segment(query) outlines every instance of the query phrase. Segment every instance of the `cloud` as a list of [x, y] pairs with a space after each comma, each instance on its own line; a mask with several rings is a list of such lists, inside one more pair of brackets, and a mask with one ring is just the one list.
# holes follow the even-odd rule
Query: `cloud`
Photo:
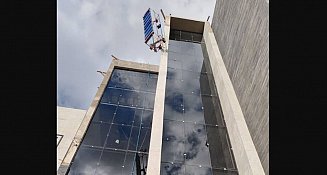
[[153, 64], [159, 64], [160, 52], [156, 53], [150, 51], [147, 45], [144, 44], [143, 37], [143, 23], [142, 18], [145, 12], [150, 7], [159, 13], [162, 8], [166, 15], [172, 14], [172, 16], [205, 21], [208, 16], [212, 16], [215, 4], [215, 0], [181, 0], [169, 1], [123, 0], [125, 1], [115, 0], [110, 1], [104, 0], [58, 0], [58, 31], [57, 46], [58, 44], [57, 73], [57, 105], [60, 106], [87, 109], [91, 103], [101, 82], [103, 77], [95, 71], [99, 70], [106, 71], [111, 63], [111, 59], [110, 55], [112, 54], [124, 60]]

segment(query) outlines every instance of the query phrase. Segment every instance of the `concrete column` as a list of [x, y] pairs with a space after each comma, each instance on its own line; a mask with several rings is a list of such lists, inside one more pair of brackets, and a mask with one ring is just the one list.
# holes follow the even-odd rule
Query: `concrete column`
[[242, 112], [241, 108], [225, 66], [221, 55], [219, 50], [218, 45], [213, 32], [208, 21], [205, 24], [203, 36], [206, 46], [209, 58], [213, 73], [215, 84], [216, 84], [226, 125], [230, 139], [232, 148], [234, 155], [237, 167], [240, 175], [263, 175], [265, 174], [250, 134]]
[[150, 143], [149, 154], [147, 169], [147, 174], [152, 175], [160, 175], [161, 155], [162, 141], [163, 127], [164, 107], [165, 95], [166, 79], [167, 73], [168, 51], [169, 36], [170, 28], [170, 16], [166, 16], [165, 24], [164, 29], [164, 37], [166, 40], [165, 48], [161, 55], [159, 69], [155, 99], [154, 105], [154, 109], [152, 126]]

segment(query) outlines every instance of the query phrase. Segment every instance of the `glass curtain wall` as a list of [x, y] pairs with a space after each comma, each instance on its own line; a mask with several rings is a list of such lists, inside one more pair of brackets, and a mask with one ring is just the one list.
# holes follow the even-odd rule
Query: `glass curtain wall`
[[114, 69], [108, 84], [97, 108], [93, 116], [90, 124], [68, 171], [68, 175], [144, 175], [146, 171], [147, 161], [150, 141], [154, 102], [157, 80], [157, 74], [151, 73], [138, 72], [129, 70]]
[[205, 45], [202, 41], [202, 34], [193, 33], [175, 30], [171, 30], [169, 45], [168, 60], [168, 66], [164, 112], [164, 124], [161, 159], [161, 175], [237, 175], [237, 171], [224, 120], [208, 57], [206, 50]]

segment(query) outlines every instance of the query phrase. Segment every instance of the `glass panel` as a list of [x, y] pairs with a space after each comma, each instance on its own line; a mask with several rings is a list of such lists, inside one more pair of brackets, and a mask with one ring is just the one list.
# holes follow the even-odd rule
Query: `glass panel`
[[151, 129], [149, 128], [141, 128], [139, 139], [138, 147], [138, 151], [147, 152], [149, 152], [150, 141], [151, 135]]
[[106, 88], [104, 94], [101, 99], [101, 103], [117, 104], [118, 104], [119, 98], [121, 95], [121, 90], [117, 89], [110, 88]]
[[99, 121], [111, 123], [113, 118], [114, 114], [116, 111], [117, 106], [115, 105], [109, 105], [103, 104], [99, 104], [99, 105], [93, 117], [92, 122], [97, 121]]
[[148, 81], [147, 88], [144, 90], [146, 91], [155, 93], [156, 91], [157, 83], [157, 79], [153, 78], [149, 78]]
[[91, 123], [88, 128], [85, 136], [83, 140], [82, 145], [87, 145], [103, 147], [104, 144], [108, 133], [109, 131], [110, 125], [105, 123]]
[[166, 93], [170, 93], [175, 91], [176, 92], [183, 92], [185, 88], [185, 85], [181, 79], [167, 79], [166, 82]]
[[126, 150], [128, 145], [128, 142], [130, 137], [131, 131], [131, 126], [127, 126], [119, 125], [112, 124], [109, 134], [106, 146], [108, 148], [121, 149]]
[[135, 109], [135, 115], [133, 125], [134, 126], [140, 127], [141, 123], [141, 119], [143, 111], [142, 109]]
[[142, 122], [141, 126], [144, 127], [149, 127], [149, 129], [152, 125], [153, 111], [148, 110], [144, 110], [142, 116]]
[[183, 164], [177, 163], [167, 163], [163, 162], [162, 164], [161, 162], [160, 175], [184, 175], [185, 173], [185, 166]]
[[173, 108], [173, 106], [166, 104], [165, 103], [164, 112], [164, 119], [174, 120], [179, 121], [183, 121], [184, 119], [182, 107], [178, 107], [182, 109], [179, 109], [177, 110]]
[[149, 93], [144, 93], [145, 98], [144, 101], [144, 108], [149, 109], [153, 109], [154, 107], [155, 94]]
[[138, 151], [137, 149], [137, 145], [141, 143], [139, 143], [140, 141], [139, 142], [140, 138], [139, 140], [140, 131], [140, 127], [132, 127], [132, 132], [130, 138], [129, 144], [128, 146], [128, 150], [134, 151]]
[[120, 124], [128, 125], [132, 125], [134, 120], [135, 108], [126, 107], [118, 106], [115, 117], [114, 116], [113, 123]]
[[81, 146], [78, 150], [76, 155], [73, 161], [68, 174], [71, 175], [77, 175], [75, 174], [84, 175], [89, 175], [94, 174], [98, 162], [101, 154], [101, 150], [88, 148]]
[[213, 168], [222, 168], [231, 169], [235, 168], [229, 144], [228, 143], [226, 129], [227, 128], [223, 128], [211, 126], [207, 126], [208, 139], [209, 147], [211, 158], [211, 163]]
[[202, 38], [202, 34], [199, 34], [193, 33], [193, 41], [197, 42], [201, 42]]
[[209, 167], [211, 165], [210, 162], [210, 157], [205, 128], [205, 125], [184, 123], [185, 129], [185, 135], [186, 139], [185, 146], [185, 151], [186, 155], [185, 160], [185, 164], [192, 165], [198, 165], [205, 166]]
[[182, 62], [175, 59], [168, 59], [168, 67], [171, 68], [178, 69], [182, 69]]
[[123, 175], [138, 175], [137, 172], [138, 172], [142, 173], [139, 175], [145, 175], [144, 169], [145, 171], [146, 169], [147, 163], [147, 159], [148, 155], [147, 154], [139, 153], [127, 153], [126, 156], [123, 169]]
[[212, 169], [213, 173], [213, 175], [237, 175], [239, 174], [235, 171], [220, 170], [218, 169]]
[[185, 150], [184, 145], [185, 147], [184, 138], [185, 138], [184, 131], [184, 127], [182, 122], [170, 121], [164, 120], [163, 139], [162, 145], [161, 160], [167, 162], [183, 162], [184, 160], [184, 154]]
[[125, 152], [117, 151], [104, 150], [98, 167], [96, 171], [96, 175], [109, 175], [113, 174], [118, 175], [123, 175], [122, 172], [122, 167], [124, 163], [125, 156]]
[[198, 95], [184, 95], [184, 121], [191, 122], [201, 123], [204, 124], [204, 114], [202, 102], [201, 97]]
[[125, 106], [134, 106], [134, 101], [133, 96], [135, 99], [135, 94], [136, 96], [135, 92], [126, 90], [122, 90], [121, 92], [122, 94], [120, 96], [119, 100], [119, 104]]
[[181, 80], [182, 78], [182, 71], [180, 69], [168, 68], [167, 69], [167, 79], [177, 79]]
[[185, 168], [185, 175], [212, 175], [212, 171], [211, 168], [207, 167], [199, 166], [192, 166], [186, 165]]
[[200, 97], [202, 97], [202, 101], [204, 108], [204, 113], [205, 123], [207, 124], [214, 125], [225, 126], [223, 118], [222, 110], [221, 112], [219, 101], [217, 97], [206, 96], [204, 95]]

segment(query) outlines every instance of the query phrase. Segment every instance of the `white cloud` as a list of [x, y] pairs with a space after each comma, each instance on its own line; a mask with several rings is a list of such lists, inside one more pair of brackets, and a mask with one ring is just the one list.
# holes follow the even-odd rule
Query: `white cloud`
[[157, 1], [137, 0], [109, 0], [58, 0], [58, 48], [57, 69], [58, 73], [57, 101], [57, 105], [61, 106], [87, 109], [92, 101], [98, 87], [102, 80], [102, 76], [95, 71], [102, 70], [106, 71], [111, 61], [110, 55], [113, 54], [122, 59], [138, 62], [154, 64], [159, 64], [160, 52], [157, 53], [151, 52], [143, 40], [143, 23], [142, 18], [145, 12], [149, 7], [159, 13], [162, 8], [166, 15], [172, 14], [172, 16], [205, 21], [208, 16], [212, 16], [215, 4], [215, 0], [161, 0]]

